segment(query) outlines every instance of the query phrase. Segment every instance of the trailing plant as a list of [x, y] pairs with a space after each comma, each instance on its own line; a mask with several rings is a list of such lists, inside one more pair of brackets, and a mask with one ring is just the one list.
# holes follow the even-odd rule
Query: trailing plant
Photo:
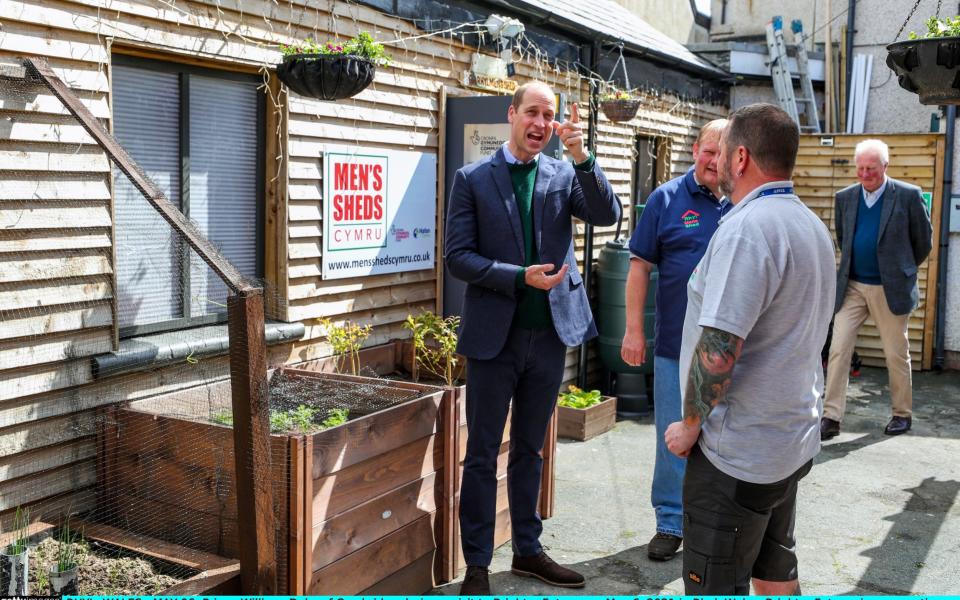
[[415, 349], [415, 362], [426, 371], [443, 380], [447, 386], [454, 386], [456, 381], [458, 358], [456, 351], [458, 337], [457, 332], [461, 318], [457, 316], [442, 318], [429, 311], [424, 311], [415, 317], [409, 316], [404, 326], [413, 331], [413, 345]]
[[561, 406], [578, 409], [584, 409], [596, 405], [602, 401], [602, 396], [599, 390], [586, 391], [574, 385], [568, 385], [568, 392], [559, 393], [558, 404]]
[[[321, 324], [327, 334], [328, 340], [333, 349], [335, 354], [341, 355], [342, 360], [349, 360], [350, 374], [357, 375], [359, 366], [359, 351], [365, 341], [372, 331], [372, 325], [360, 326], [347, 320], [342, 325], [334, 325], [330, 319], [322, 319]], [[336, 363], [338, 373], [343, 373], [339, 359]]]
[[924, 22], [928, 30], [921, 35], [911, 31], [908, 37], [910, 40], [949, 37], [960, 37], [960, 16], [949, 17], [942, 19], [935, 16], [929, 18]]
[[5, 551], [9, 556], [18, 555], [24, 552], [27, 548], [27, 544], [29, 529], [29, 509], [18, 506], [16, 509], [13, 521], [11, 526], [11, 530], [14, 536], [12, 541], [6, 547]]
[[349, 414], [349, 410], [345, 408], [337, 408], [330, 411], [329, 415], [320, 424], [323, 429], [329, 429], [343, 424], [347, 422]]
[[289, 45], [280, 44], [280, 50], [284, 56], [303, 54], [309, 54], [333, 56], [355, 56], [369, 60], [378, 65], [386, 65], [391, 61], [382, 44], [374, 40], [368, 32], [361, 31], [356, 37], [345, 42], [329, 41], [321, 45], [312, 38], [308, 38], [301, 43]]

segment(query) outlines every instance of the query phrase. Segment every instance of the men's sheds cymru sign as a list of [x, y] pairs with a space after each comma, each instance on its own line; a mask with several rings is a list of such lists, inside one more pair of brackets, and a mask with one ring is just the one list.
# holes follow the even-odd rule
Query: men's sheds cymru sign
[[436, 154], [350, 147], [326, 146], [323, 158], [323, 238], [322, 279], [333, 279], [428, 269], [434, 268], [436, 233]]

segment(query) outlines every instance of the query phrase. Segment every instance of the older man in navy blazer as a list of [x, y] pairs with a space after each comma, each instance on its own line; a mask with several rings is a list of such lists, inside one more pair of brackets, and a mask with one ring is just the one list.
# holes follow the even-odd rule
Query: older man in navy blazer
[[[612, 225], [621, 218], [620, 203], [592, 155], [586, 151], [576, 103], [572, 107], [570, 119], [560, 124], [555, 119], [555, 93], [545, 83], [532, 82], [518, 88], [506, 115], [511, 126], [510, 139], [494, 155], [460, 169], [454, 178], [447, 216], [445, 258], [451, 274], [467, 283], [457, 351], [467, 357], [467, 414], [468, 440], [461, 492], [460, 525], [467, 570], [460, 595], [489, 595], [488, 568], [492, 557], [495, 519], [497, 455], [512, 398], [511, 442], [508, 465], [508, 488], [514, 556], [511, 572], [563, 587], [583, 587], [583, 576], [550, 560], [539, 543], [542, 526], [537, 507], [542, 466], [542, 447], [562, 379], [566, 350], [598, 334], [574, 254], [572, 216], [595, 225]], [[558, 135], [575, 163], [557, 160], [541, 153], [554, 132]]]

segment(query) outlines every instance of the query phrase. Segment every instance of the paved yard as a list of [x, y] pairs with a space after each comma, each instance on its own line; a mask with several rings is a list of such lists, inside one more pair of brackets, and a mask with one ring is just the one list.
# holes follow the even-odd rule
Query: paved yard
[[[889, 397], [884, 369], [864, 369], [861, 377], [851, 381], [851, 394], [841, 435], [824, 444], [811, 473], [800, 486], [797, 532], [802, 591], [805, 595], [952, 594], [960, 587], [956, 568], [960, 544], [960, 372], [914, 374], [914, 429], [898, 438], [883, 435], [882, 430], [889, 417]], [[654, 453], [653, 419], [619, 422], [614, 430], [587, 442], [559, 442], [555, 517], [546, 522], [542, 540], [552, 557], [585, 573], [588, 586], [582, 590], [563, 590], [509, 574], [511, 550], [507, 544], [496, 551], [490, 572], [493, 594], [525, 595], [578, 593], [594, 595], [683, 594], [680, 556], [666, 563], [653, 563], [646, 558], [646, 544], [654, 532], [654, 515], [648, 501]], [[437, 594], [456, 594], [458, 582], [436, 589]]]

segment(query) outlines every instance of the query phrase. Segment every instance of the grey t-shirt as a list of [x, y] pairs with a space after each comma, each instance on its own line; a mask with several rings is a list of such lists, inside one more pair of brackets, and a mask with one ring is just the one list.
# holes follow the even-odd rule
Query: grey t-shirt
[[820, 356], [832, 314], [836, 283], [834, 246], [825, 224], [793, 194], [791, 181], [767, 183], [749, 194], [722, 218], [705, 254], [690, 278], [680, 360], [681, 387], [684, 397], [694, 350], [704, 326], [724, 330], [745, 340], [724, 400], [707, 416], [699, 443], [706, 457], [723, 473], [751, 483], [772, 483], [786, 478], [818, 453], [820, 446], [818, 422], [822, 408], [823, 375]]

